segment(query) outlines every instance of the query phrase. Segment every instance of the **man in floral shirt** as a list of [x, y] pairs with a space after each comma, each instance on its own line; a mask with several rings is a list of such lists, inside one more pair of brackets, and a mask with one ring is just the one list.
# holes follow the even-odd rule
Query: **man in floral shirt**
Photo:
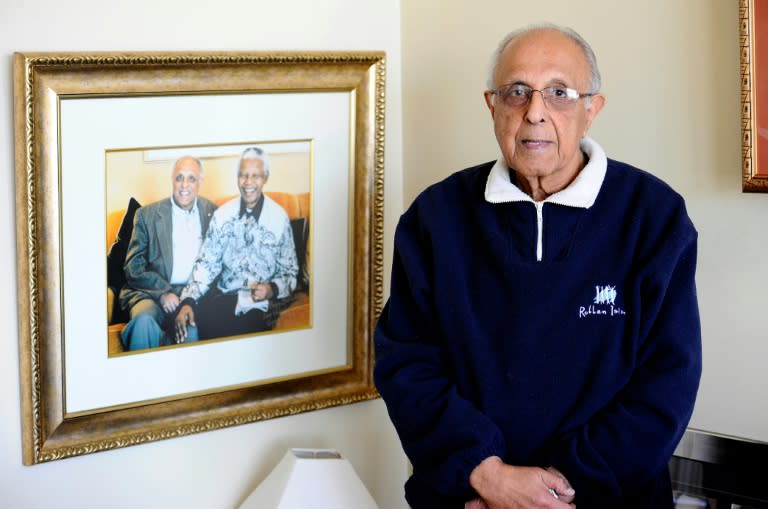
[[258, 147], [248, 147], [239, 160], [237, 178], [240, 197], [223, 204], [213, 215], [200, 254], [193, 267], [190, 279], [181, 293], [182, 304], [176, 317], [176, 340], [183, 341], [187, 336], [189, 326], [198, 326], [201, 339], [232, 336], [268, 330], [273, 326], [270, 306], [275, 300], [290, 297], [296, 286], [298, 265], [289, 218], [281, 206], [263, 194], [262, 190], [269, 177], [269, 161], [264, 151]]

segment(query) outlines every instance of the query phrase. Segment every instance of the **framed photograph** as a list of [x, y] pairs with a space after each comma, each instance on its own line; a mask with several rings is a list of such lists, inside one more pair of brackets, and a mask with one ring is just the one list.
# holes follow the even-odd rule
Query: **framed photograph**
[[[313, 139], [211, 145], [109, 149], [105, 153], [107, 286], [108, 352], [110, 356], [132, 353], [150, 353], [153, 349], [207, 344], [210, 340], [226, 340], [311, 326], [312, 306], [311, 263], [309, 243], [311, 236], [311, 187]], [[240, 190], [237, 176], [241, 155], [255, 149], [263, 151], [269, 170], [259, 192], [269, 201], [279, 205], [280, 228], [275, 233], [284, 237], [293, 256], [286, 257], [290, 289], [283, 298], [264, 303], [251, 301], [249, 289], [240, 283], [245, 293], [243, 309], [268, 307], [269, 324], [253, 318], [244, 323], [245, 331], [233, 331], [229, 323], [206, 324], [205, 316], [201, 318], [195, 338], [208, 341], [176, 341], [172, 313], [164, 313], [153, 342], [147, 342], [144, 327], [129, 322], [147, 306], [140, 301], [159, 301], [156, 292], [164, 292], [175, 286], [174, 294], [179, 296], [189, 280], [197, 254], [229, 253], [212, 249], [225, 243], [219, 237], [207, 239], [206, 234], [212, 219], [211, 210], [225, 206], [234, 207], [239, 215]], [[177, 201], [190, 207], [199, 226], [188, 240], [173, 237], [187, 230], [173, 229], [173, 221], [184, 217]], [[174, 254], [173, 242], [191, 242], [180, 256]], [[184, 183], [185, 162], [192, 166], [191, 182]], [[210, 295], [219, 293], [213, 284], [202, 300], [202, 308]], [[261, 262], [265, 252], [251, 249], [257, 263]], [[258, 245], [250, 229], [244, 231]], [[229, 227], [230, 223], [213, 223], [219, 227]], [[254, 221], [255, 225], [269, 219], [266, 212], [262, 221]], [[241, 256], [240, 247], [231, 254]], [[137, 214], [142, 205], [147, 205], [142, 212]], [[209, 215], [201, 220], [200, 213]]]
[[[24, 464], [32, 464], [377, 398], [372, 381], [372, 332], [382, 306], [385, 59], [383, 52], [222, 53], [16, 53], [14, 59], [18, 278]], [[138, 328], [138, 302], [162, 311], [147, 322], [157, 336]], [[215, 314], [205, 314], [209, 296], [224, 299]], [[180, 322], [201, 335], [177, 333]], [[193, 309], [201, 321], [191, 320], [184, 307]], [[207, 334], [206, 323], [224, 327]]]
[[756, 28], [768, 26], [768, 2], [760, 0], [739, 0], [740, 34], [742, 145], [742, 191], [747, 192], [768, 192], [768, 32]]

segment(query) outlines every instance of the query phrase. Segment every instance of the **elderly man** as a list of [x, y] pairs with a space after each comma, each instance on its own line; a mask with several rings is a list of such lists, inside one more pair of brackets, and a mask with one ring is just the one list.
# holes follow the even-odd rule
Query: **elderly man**
[[224, 204], [214, 214], [198, 260], [195, 264], [188, 284], [181, 293], [182, 303], [176, 318], [177, 340], [183, 340], [188, 336], [188, 325], [198, 325], [201, 340], [238, 335], [268, 330], [274, 326], [275, 315], [270, 308], [277, 300], [290, 297], [296, 287], [298, 264], [289, 218], [281, 206], [263, 194], [262, 190], [269, 177], [269, 159], [260, 147], [251, 147], [244, 150], [238, 164], [237, 183], [241, 196]]
[[608, 158], [601, 147], [585, 135], [604, 104], [596, 61], [590, 46], [572, 30], [544, 24], [511, 33], [497, 48], [485, 97], [502, 157], [459, 172], [423, 192], [401, 218], [396, 232], [391, 294], [377, 326], [375, 381], [414, 468], [405, 495], [413, 509], [440, 508], [672, 508], [672, 496], [667, 463], [691, 416], [701, 371], [700, 325], [694, 279], [697, 236], [681, 197], [655, 176]]
[[[171, 174], [172, 197], [139, 208], [134, 219], [134, 226], [127, 252], [124, 268], [126, 283], [120, 293], [120, 303], [124, 310], [129, 310], [131, 319], [121, 333], [121, 340], [126, 350], [145, 349], [173, 343], [175, 334], [172, 319], [180, 303], [179, 296], [181, 290], [186, 284], [215, 207], [210, 201], [198, 196], [204, 175], [201, 162], [194, 157], [186, 156], [176, 161]], [[193, 334], [187, 339], [195, 339]]]

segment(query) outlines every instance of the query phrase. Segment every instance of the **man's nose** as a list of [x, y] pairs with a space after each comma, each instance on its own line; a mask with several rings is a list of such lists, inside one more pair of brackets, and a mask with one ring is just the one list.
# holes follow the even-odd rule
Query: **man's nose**
[[547, 108], [542, 91], [532, 89], [528, 104], [526, 105], [525, 118], [529, 123], [539, 123], [544, 121]]

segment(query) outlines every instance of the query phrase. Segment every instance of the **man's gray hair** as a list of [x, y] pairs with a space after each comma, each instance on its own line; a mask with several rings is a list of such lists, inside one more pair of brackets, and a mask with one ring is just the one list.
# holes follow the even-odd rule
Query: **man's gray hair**
[[253, 146], [245, 149], [242, 154], [239, 161], [238, 166], [238, 172], [244, 160], [254, 159], [258, 159], [262, 161], [265, 175], [265, 177], [268, 177], [270, 172], [270, 166], [269, 159], [265, 151], [261, 148], [257, 146]]
[[178, 158], [174, 163], [172, 167], [172, 176], [176, 169], [179, 162], [184, 159], [190, 159], [194, 161], [199, 169], [200, 179], [204, 179], [204, 168], [202, 163], [200, 159], [196, 157], [189, 155], [185, 155]]
[[523, 36], [529, 33], [540, 30], [554, 30], [566, 36], [575, 42], [582, 49], [589, 66], [589, 90], [585, 93], [595, 93], [599, 91], [601, 87], [601, 78], [595, 55], [591, 47], [584, 38], [579, 35], [576, 31], [568, 27], [564, 27], [549, 23], [543, 23], [528, 26], [515, 30], [506, 35], [499, 44], [492, 57], [487, 82], [488, 89], [491, 90], [495, 88], [494, 75], [498, 67], [501, 55], [508, 45]]

